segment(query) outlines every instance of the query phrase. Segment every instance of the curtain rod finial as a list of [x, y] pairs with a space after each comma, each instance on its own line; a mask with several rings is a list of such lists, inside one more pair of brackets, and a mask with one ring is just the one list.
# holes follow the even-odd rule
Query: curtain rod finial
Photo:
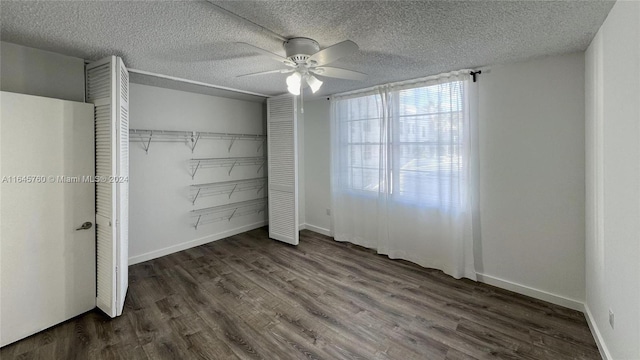
[[470, 74], [472, 77], [472, 81], [475, 83], [477, 81], [476, 76], [477, 75], [481, 74], [483, 72], [480, 70], [476, 71], [471, 71]]

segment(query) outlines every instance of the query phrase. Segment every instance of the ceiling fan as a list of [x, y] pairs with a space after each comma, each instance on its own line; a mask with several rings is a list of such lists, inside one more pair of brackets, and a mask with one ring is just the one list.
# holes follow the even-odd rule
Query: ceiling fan
[[350, 70], [324, 66], [358, 50], [358, 45], [352, 41], [348, 40], [338, 43], [321, 50], [318, 42], [312, 39], [300, 37], [285, 39], [283, 44], [286, 54], [286, 58], [258, 47], [245, 43], [241, 43], [279, 62], [288, 68], [241, 75], [237, 77], [255, 76], [276, 73], [292, 73], [286, 79], [288, 90], [292, 95], [300, 95], [301, 89], [308, 85], [314, 94], [324, 83], [314, 75], [352, 80], [366, 80], [366, 74]]

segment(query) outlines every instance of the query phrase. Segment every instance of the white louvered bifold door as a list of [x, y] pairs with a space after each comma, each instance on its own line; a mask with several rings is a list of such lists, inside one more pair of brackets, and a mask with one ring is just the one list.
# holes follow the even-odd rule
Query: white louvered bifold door
[[280, 97], [268, 98], [267, 103], [268, 174], [269, 232], [269, 237], [290, 244], [297, 245], [299, 241], [298, 216], [297, 143], [297, 106], [294, 96], [285, 95]]
[[120, 58], [112, 56], [87, 65], [86, 70], [86, 101], [95, 105], [96, 183], [96, 231], [97, 283], [96, 306], [113, 318], [121, 314], [128, 283], [127, 259], [128, 255], [128, 89], [128, 74]]
[[128, 240], [129, 196], [129, 79], [129, 74], [121, 58], [117, 58], [117, 84], [119, 90], [117, 94], [117, 106], [119, 117], [117, 118], [116, 127], [118, 131], [117, 141], [118, 145], [116, 190], [117, 194], [116, 210], [117, 245], [116, 247], [117, 253], [116, 275], [117, 279], [117, 300], [116, 305], [118, 317], [122, 313], [128, 285], [128, 248], [129, 244]]

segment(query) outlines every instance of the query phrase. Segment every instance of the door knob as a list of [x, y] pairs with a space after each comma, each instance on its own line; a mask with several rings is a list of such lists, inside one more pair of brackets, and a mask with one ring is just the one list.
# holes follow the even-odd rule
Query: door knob
[[78, 228], [75, 230], [83, 230], [90, 229], [92, 226], [93, 225], [92, 222], [86, 222], [84, 223]]

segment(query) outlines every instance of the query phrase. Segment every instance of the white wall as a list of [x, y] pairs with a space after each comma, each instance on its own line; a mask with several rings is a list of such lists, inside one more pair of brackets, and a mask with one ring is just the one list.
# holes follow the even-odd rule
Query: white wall
[[0, 90], [5, 91], [54, 98], [73, 101], [84, 102], [84, 59], [77, 58], [5, 42], [0, 43]]
[[[477, 244], [476, 265], [482, 281], [574, 308], [581, 308], [584, 296], [584, 58], [581, 53], [545, 58], [513, 64], [497, 66], [479, 76], [481, 243]], [[326, 209], [330, 207], [330, 144], [329, 101], [323, 98], [305, 103], [306, 187], [306, 220], [308, 228], [331, 229], [330, 216], [326, 216]]]
[[[229, 140], [200, 139], [193, 155], [188, 144], [180, 142], [152, 142], [146, 155], [141, 143], [132, 141], [130, 152], [130, 263], [136, 263], [225, 237], [263, 225], [266, 219], [265, 213], [236, 217], [231, 220], [202, 225], [195, 230], [193, 226], [196, 220], [188, 215], [191, 210], [251, 199], [264, 196], [264, 190], [257, 195], [255, 191], [235, 192], [230, 200], [226, 194], [199, 198], [194, 207], [190, 199], [193, 194], [189, 187], [193, 184], [252, 178], [263, 176], [266, 165], [258, 172], [255, 166], [236, 166], [229, 176], [227, 168], [199, 169], [193, 181], [190, 175], [189, 158], [241, 156], [261, 156], [266, 146], [257, 151], [259, 143], [252, 141], [236, 141], [228, 154]], [[264, 103], [224, 98], [131, 83], [130, 117], [132, 129], [207, 131], [229, 133], [265, 134]]]
[[306, 195], [306, 228], [329, 235], [331, 231], [331, 216], [326, 214], [326, 210], [331, 208], [330, 177], [330, 102], [324, 98], [311, 101], [305, 101], [305, 130], [304, 134], [305, 154], [305, 168], [304, 179]]
[[582, 53], [577, 53], [494, 67], [479, 77], [480, 183], [481, 245], [476, 257], [477, 270], [487, 282], [540, 297], [549, 294], [548, 300], [579, 308], [584, 298], [584, 76], [584, 58]]
[[[609, 359], [640, 359], [640, 138], [640, 2], [617, 1], [586, 53], [586, 65], [587, 173], [586, 309], [592, 329], [602, 353]], [[615, 319], [613, 328], [609, 323], [609, 310], [613, 311]]]

